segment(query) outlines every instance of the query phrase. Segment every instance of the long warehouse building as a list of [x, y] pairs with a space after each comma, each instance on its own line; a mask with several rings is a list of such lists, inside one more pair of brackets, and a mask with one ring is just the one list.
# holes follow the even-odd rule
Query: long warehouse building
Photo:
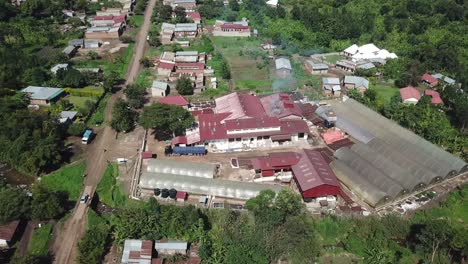
[[332, 101], [327, 108], [319, 107], [316, 113], [320, 113], [329, 108], [336, 116], [335, 125], [357, 141], [353, 146], [340, 148], [335, 153], [336, 160], [329, 165], [341, 181], [369, 204], [375, 207], [400, 196], [405, 193], [409, 193], [443, 179], [451, 177], [468, 170], [468, 165], [461, 159], [451, 154], [384, 117], [352, 99], [346, 99], [342, 101]]

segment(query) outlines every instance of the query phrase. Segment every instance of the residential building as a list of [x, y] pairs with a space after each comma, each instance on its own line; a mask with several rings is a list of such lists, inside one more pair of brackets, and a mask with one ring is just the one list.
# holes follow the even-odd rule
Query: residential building
[[174, 37], [177, 39], [186, 38], [194, 38], [197, 36], [198, 30], [198, 25], [195, 23], [179, 23], [175, 25], [174, 33]]
[[68, 70], [69, 69], [69, 65], [68, 63], [64, 63], [62, 64], [58, 64], [54, 65], [51, 69], [51, 71], [54, 75], [57, 74], [58, 71], [62, 69], [64, 70]]
[[362, 69], [367, 70], [375, 68], [375, 65], [369, 61], [365, 60], [363, 60], [356, 62], [348, 60], [340, 60], [336, 62], [336, 68], [349, 72], [353, 73], [357, 70], [355, 69]]
[[171, 5], [173, 8], [174, 9], [178, 6], [185, 8], [186, 12], [192, 12], [195, 10], [196, 6], [196, 0], [173, 0]]
[[322, 78], [322, 85], [324, 93], [327, 97], [340, 97], [341, 95], [341, 84], [339, 78], [329, 77], [325, 78]]
[[199, 24], [201, 23], [201, 16], [199, 12], [187, 12], [187, 18], [191, 19], [194, 23]]
[[90, 23], [91, 23], [92, 27], [118, 27], [123, 30], [126, 26], [127, 15], [123, 14], [119, 15], [104, 15], [100, 16], [98, 15], [93, 18]]
[[168, 86], [169, 85], [165, 82], [159, 81], [153, 81], [151, 88], [151, 93], [152, 97], [163, 97], [167, 96]]
[[434, 105], [444, 104], [441, 98], [439, 93], [437, 91], [429, 89], [428, 89], [424, 91], [424, 95], [432, 97], [431, 98], [431, 103]]
[[328, 73], [328, 69], [329, 69], [328, 65], [323, 63], [316, 63], [312, 61], [308, 60], [306, 61], [305, 62], [305, 66], [308, 71], [312, 74], [324, 74]]
[[198, 51], [179, 51], [175, 53], [174, 61], [177, 63], [178, 62], [186, 62], [191, 63], [198, 62], [198, 55], [199, 57]]
[[369, 81], [366, 79], [362, 77], [356, 76], [345, 76], [343, 83], [344, 87], [348, 89], [348, 90], [352, 89], [356, 89], [357, 90], [362, 94], [369, 88]]
[[354, 44], [343, 51], [344, 55], [352, 59], [352, 61], [356, 61], [376, 58], [379, 59], [394, 59], [398, 58], [396, 54], [395, 53], [391, 53], [385, 49], [381, 49], [377, 47], [372, 43], [371, 43], [360, 46]]
[[61, 111], [59, 117], [59, 122], [63, 124], [65, 123], [72, 122], [74, 121], [78, 112], [74, 111]]
[[172, 42], [172, 41], [174, 34], [176, 26], [176, 25], [168, 23], [162, 23], [160, 35], [161, 35], [161, 43], [164, 45], [173, 43]]
[[78, 49], [77, 47], [73, 46], [68, 46], [61, 51], [69, 58], [71, 58], [75, 56]]
[[188, 108], [190, 104], [185, 97], [181, 96], [182, 95], [178, 95], [176, 96], [169, 96], [159, 99], [158, 103], [172, 105], [180, 106], [186, 109], [188, 109]]
[[277, 118], [280, 120], [293, 119], [302, 120], [302, 112], [299, 106], [292, 101], [288, 94], [284, 93], [276, 93], [271, 95], [260, 98], [260, 101], [266, 114], [269, 116]]
[[30, 99], [30, 104], [37, 105], [51, 105], [49, 104], [56, 101], [64, 94], [64, 90], [60, 88], [41, 87], [37, 86], [28, 86], [22, 90], [22, 92], [28, 94], [28, 95]]
[[233, 22], [229, 22], [218, 20], [217, 20], [214, 26], [213, 33], [212, 31], [213, 36], [234, 37], [250, 37], [251, 35], [251, 31], [247, 21]]
[[74, 46], [78, 48], [80, 48], [93, 49], [98, 48], [102, 45], [102, 41], [98, 39], [73, 39], [72, 41], [71, 39], [68, 43], [69, 46]]
[[277, 76], [278, 76], [281, 78], [286, 78], [291, 75], [292, 71], [292, 67], [289, 59], [285, 58], [279, 58], [275, 60], [275, 67]]
[[421, 82], [426, 85], [432, 88], [436, 86], [438, 83], [438, 79], [435, 77], [427, 73], [424, 73], [420, 79]]
[[103, 70], [100, 68], [77, 68], [75, 69], [83, 73], [99, 74], [98, 75], [103, 73]]
[[20, 224], [20, 221], [16, 220], [18, 221], [13, 221], [9, 223], [2, 225], [0, 225], [0, 249], [6, 249], [12, 246], [15, 241], [15, 237], [17, 233], [18, 228]]
[[174, 52], [164, 51], [161, 55], [159, 59], [159, 61], [163, 62], [172, 63], [173, 63], [175, 58], [175, 54]]
[[402, 102], [408, 104], [415, 104], [421, 99], [421, 95], [418, 89], [412, 86], [407, 86], [409, 87], [401, 88], [400, 90], [400, 94]]
[[157, 74], [158, 76], [162, 76], [169, 77], [172, 71], [173, 71], [175, 67], [175, 63], [170, 62], [166, 62], [162, 61], [157, 64]]
[[161, 255], [172, 255], [179, 254], [186, 255], [188, 250], [188, 243], [184, 241], [179, 241], [161, 240], [157, 240], [154, 247], [158, 254], [158, 256]]
[[447, 85], [455, 85], [457, 81], [447, 76], [445, 76], [439, 73], [435, 73], [437, 74], [433, 74], [432, 76], [442, 82], [442, 84]]
[[85, 34], [85, 38], [90, 39], [98, 40], [105, 39], [118, 39], [123, 32], [121, 28], [119, 27], [91, 27], [86, 30]]
[[176, 62], [175, 65], [175, 69], [176, 73], [192, 73], [199, 74], [203, 75], [205, 67], [205, 64], [196, 62], [197, 63], [180, 62]]
[[128, 239], [124, 241], [124, 246], [121, 261], [122, 264], [152, 264], [153, 254], [153, 241], [147, 240]]

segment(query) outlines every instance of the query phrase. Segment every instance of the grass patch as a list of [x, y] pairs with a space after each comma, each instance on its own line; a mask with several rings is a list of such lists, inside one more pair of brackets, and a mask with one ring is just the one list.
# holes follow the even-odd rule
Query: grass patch
[[73, 109], [77, 111], [80, 108], [84, 108], [85, 106], [85, 102], [88, 101], [88, 100], [93, 102], [96, 103], [96, 98], [91, 97], [87, 97], [73, 96], [71, 95], [66, 98], [67, 99], [74, 105]]
[[395, 87], [391, 85], [383, 83], [378, 83], [371, 86], [377, 93], [377, 95], [378, 99], [382, 100], [384, 103], [385, 104], [389, 103], [391, 98], [400, 91]]
[[41, 184], [44, 184], [49, 190], [60, 192], [64, 192], [68, 193], [70, 201], [76, 201], [79, 197], [82, 188], [83, 180], [82, 176], [85, 170], [86, 166], [84, 162], [81, 162], [68, 166], [41, 178]]
[[98, 126], [105, 122], [105, 109], [108, 101], [111, 96], [110, 94], [107, 94], [100, 100], [98, 106], [97, 106], [95, 111], [89, 119], [87, 123], [88, 126]]
[[316, 222], [316, 229], [321, 237], [323, 245], [334, 245], [338, 243], [344, 239], [347, 235], [352, 226], [352, 222], [347, 219], [340, 219], [333, 217], [328, 217]]
[[104, 73], [107, 73], [113, 71], [117, 72], [121, 78], [124, 78], [126, 74], [133, 53], [134, 45], [132, 42], [124, 51], [120, 54], [109, 55], [109, 57], [97, 60], [78, 60], [74, 61], [76, 67], [87, 67], [94, 68], [98, 67], [103, 69]]
[[88, 221], [87, 226], [88, 224], [88, 229], [91, 229], [100, 225], [104, 224], [104, 225], [108, 224], [108, 222], [105, 217], [98, 215], [93, 209], [89, 209], [91, 210], [88, 210]]
[[264, 67], [257, 67], [255, 66], [264, 63], [263, 57], [266, 56], [266, 52], [261, 49], [261, 40], [252, 38], [235, 38], [213, 37], [212, 40], [216, 52], [220, 52], [230, 66], [232, 79], [234, 83], [234, 87], [243, 86], [250, 83], [250, 87], [239, 87], [239, 89], [247, 90], [264, 89], [267, 83], [271, 81], [269, 77], [269, 65], [265, 65]]
[[130, 20], [132, 20], [136, 28], [137, 27], [141, 27], [144, 21], [144, 16], [142, 15], [135, 15], [130, 17]]
[[324, 60], [329, 63], [332, 64], [336, 64], [337, 61], [340, 60], [344, 59], [344, 57], [340, 55], [330, 55], [325, 57], [324, 56]]
[[39, 228], [34, 230], [33, 234], [28, 246], [27, 252], [32, 255], [37, 256], [47, 256], [48, 254], [48, 250], [50, 241], [52, 237], [52, 231], [53, 227], [52, 224], [46, 224]]
[[140, 73], [136, 81], [136, 84], [142, 87], [147, 88], [151, 87], [151, 85], [155, 75], [151, 73], [151, 70], [147, 68], [144, 68]]
[[110, 163], [106, 169], [103, 177], [99, 183], [96, 190], [99, 196], [100, 201], [109, 206], [115, 207], [117, 206], [124, 205], [127, 199], [127, 197], [123, 190], [121, 185], [117, 182], [117, 178], [119, 173], [118, 169], [118, 165], [114, 163]]

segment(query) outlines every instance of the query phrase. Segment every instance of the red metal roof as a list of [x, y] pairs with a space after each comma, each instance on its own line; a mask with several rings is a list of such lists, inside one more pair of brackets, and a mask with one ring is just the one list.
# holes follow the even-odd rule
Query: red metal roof
[[187, 15], [191, 18], [193, 19], [191, 20], [200, 20], [201, 18], [201, 16], [199, 12], [187, 12]]
[[183, 96], [179, 95], [175, 96], [169, 96], [161, 98], [158, 102], [164, 104], [181, 106], [185, 106], [189, 105], [189, 103]]
[[225, 121], [225, 125], [227, 130], [242, 130], [249, 129], [262, 128], [279, 127], [281, 126], [281, 122], [276, 118], [267, 117], [263, 117], [261, 118], [248, 118], [244, 119], [228, 120]]
[[235, 119], [253, 117], [259, 118], [265, 115], [265, 111], [261, 102], [259, 98], [254, 95], [239, 93], [235, 92], [219, 98], [215, 99], [216, 103], [215, 112], [218, 113], [228, 113], [232, 114], [226, 119]]
[[436, 105], [438, 104], [442, 104], [443, 102], [441, 98], [439, 93], [437, 91], [429, 89], [428, 89], [424, 91], [424, 94], [428, 96], [431, 96], [431, 103]]
[[176, 198], [179, 199], [183, 199], [185, 200], [187, 196], [187, 192], [183, 192], [179, 191], [176, 193]]
[[221, 27], [223, 29], [250, 29], [249, 26], [239, 25], [241, 24], [224, 23], [226, 24], [222, 24]]
[[179, 144], [187, 144], [187, 138], [184, 136], [178, 136], [174, 138], [171, 141], [171, 145], [173, 146]]
[[18, 221], [13, 221], [7, 224], [1, 225], [0, 226], [0, 239], [5, 240], [9, 243], [12, 239], [19, 225], [20, 221], [16, 220]]
[[326, 144], [330, 144], [334, 142], [338, 141], [344, 138], [343, 136], [343, 132], [341, 130], [335, 129], [328, 129], [327, 131], [321, 134], [321, 135], [324, 140]]
[[422, 81], [426, 82], [432, 87], [436, 85], [437, 85], [438, 81], [437, 78], [436, 78], [431, 75], [427, 73], [426, 73], [419, 79]]
[[320, 153], [320, 152], [314, 150], [302, 149], [302, 157], [297, 164], [292, 166], [294, 176], [302, 192], [324, 185], [335, 186], [339, 188], [340, 186], [339, 182], [336, 176]]
[[201, 114], [212, 114], [214, 113], [213, 110], [214, 109], [208, 108], [206, 109], [191, 111], [192, 115], [196, 117], [200, 115]]
[[173, 70], [175, 66], [175, 64], [174, 63], [164, 62], [159, 62], [158, 67], [158, 68], [167, 69]]
[[419, 100], [420, 100], [421, 96], [419, 90], [412, 86], [407, 86], [409, 87], [401, 88], [400, 90], [400, 94], [402, 99], [405, 100], [413, 98]]
[[199, 69], [203, 69], [205, 68], [205, 64], [204, 63], [194, 62], [196, 63], [184, 62], [178, 62], [174, 64], [177, 68], [180, 67], [193, 67]]
[[96, 16], [92, 19], [97, 20], [113, 20], [114, 16], [112, 15], [104, 15], [102, 16]]
[[270, 116], [279, 117], [277, 118], [282, 118], [293, 115], [294, 116], [301, 117], [302, 113], [301, 109], [296, 105], [294, 103], [290, 98], [288, 94], [282, 93], [278, 93], [263, 97], [260, 99], [266, 114]]
[[252, 165], [255, 170], [272, 170], [276, 168], [289, 168], [293, 165], [297, 164], [297, 163], [301, 157], [301, 155], [295, 152], [281, 152], [277, 153], [271, 153], [267, 156], [253, 158], [251, 161]]
[[152, 152], [148, 151], [144, 152], [142, 154], [142, 159], [147, 159], [152, 158], [153, 154]]

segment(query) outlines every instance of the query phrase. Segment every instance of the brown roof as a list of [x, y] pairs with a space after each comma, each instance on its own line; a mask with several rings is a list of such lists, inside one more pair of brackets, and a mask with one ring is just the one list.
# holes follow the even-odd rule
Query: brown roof
[[0, 228], [0, 239], [6, 240], [7, 241], [11, 241], [19, 225], [19, 220], [17, 220], [4, 225], [1, 225]]

